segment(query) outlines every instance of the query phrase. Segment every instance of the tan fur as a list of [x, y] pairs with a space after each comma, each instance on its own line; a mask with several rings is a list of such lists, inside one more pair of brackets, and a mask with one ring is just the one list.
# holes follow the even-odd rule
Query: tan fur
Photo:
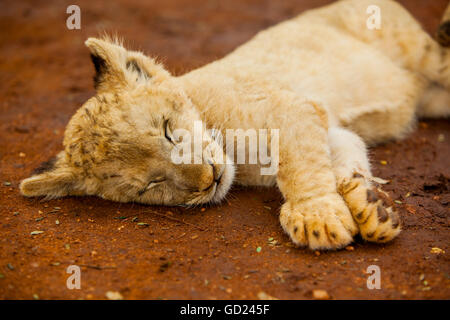
[[[174, 205], [216, 202], [223, 199], [233, 181], [242, 185], [277, 185], [287, 202], [281, 208], [280, 223], [296, 244], [316, 249], [340, 248], [350, 243], [358, 231], [368, 241], [385, 242], [394, 238], [400, 231], [399, 220], [389, 196], [373, 183], [365, 143], [373, 144], [402, 137], [413, 128], [418, 101], [423, 95], [421, 114], [435, 116], [448, 114], [450, 79], [450, 54], [431, 39], [399, 4], [388, 0], [346, 0], [318, 9], [309, 11], [262, 32], [224, 58], [179, 77], [173, 77], [159, 64], [140, 53], [126, 50], [115, 41], [90, 38], [86, 42], [93, 55], [97, 70], [97, 95], [86, 102], [71, 119], [65, 132], [64, 149], [58, 156], [54, 168], [24, 180], [21, 185], [22, 194], [29, 196], [96, 195], [116, 201]], [[193, 122], [200, 119], [217, 129], [279, 129], [279, 172], [273, 176], [261, 176], [258, 165], [236, 165], [236, 176], [232, 165], [217, 164], [217, 156], [225, 150], [210, 137], [215, 150], [203, 154], [204, 164], [176, 165], [170, 161], [170, 151], [174, 146], [165, 136], [164, 123], [168, 120], [169, 129], [182, 128], [192, 130]], [[366, 8], [373, 3], [381, 7], [382, 21], [381, 30], [368, 30]], [[428, 89], [441, 90], [439, 108], [435, 107], [431, 97], [425, 93]]]

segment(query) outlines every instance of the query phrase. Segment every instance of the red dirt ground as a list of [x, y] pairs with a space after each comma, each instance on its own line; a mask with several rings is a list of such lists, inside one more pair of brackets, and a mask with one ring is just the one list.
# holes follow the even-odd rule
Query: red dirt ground
[[[84, 41], [88, 36], [97, 35], [103, 30], [116, 31], [134, 47], [161, 58], [172, 72], [180, 74], [224, 55], [262, 29], [310, 8], [319, 6], [330, 1], [258, 1], [254, 0], [200, 1], [174, 0], [156, 1], [78, 1], [82, 14], [82, 30], [69, 31], [65, 26], [67, 1], [5, 1], [0, 4], [0, 81], [0, 158], [0, 299], [103, 299], [107, 291], [119, 291], [125, 299], [255, 299], [260, 291], [281, 299], [312, 299], [312, 289], [325, 289], [333, 299], [361, 299], [450, 299], [449, 232], [450, 122], [446, 120], [420, 122], [417, 131], [406, 140], [377, 147], [372, 152], [374, 174], [393, 181], [385, 187], [399, 202], [404, 232], [393, 242], [386, 245], [375, 245], [356, 240], [353, 251], [325, 252], [318, 255], [308, 250], [292, 248], [277, 219], [282, 196], [274, 189], [247, 190], [233, 189], [227, 203], [216, 207], [185, 209], [114, 203], [91, 197], [67, 198], [46, 202], [22, 197], [18, 191], [19, 182], [43, 161], [47, 160], [61, 149], [64, 128], [70, 117], [81, 104], [94, 94], [92, 82], [93, 70]], [[447, 1], [402, 1], [431, 33], [436, 29]], [[67, 266], [72, 264], [82, 266], [81, 290], [66, 289]], [[374, 264], [381, 268], [381, 290], [368, 290], [366, 268]], [[431, 247], [441, 248], [445, 253], [431, 253]], [[270, 236], [281, 245], [268, 245]], [[134, 217], [150, 226], [138, 226]], [[31, 236], [33, 230], [43, 230], [42, 234]], [[53, 214], [54, 207], [62, 208]]]

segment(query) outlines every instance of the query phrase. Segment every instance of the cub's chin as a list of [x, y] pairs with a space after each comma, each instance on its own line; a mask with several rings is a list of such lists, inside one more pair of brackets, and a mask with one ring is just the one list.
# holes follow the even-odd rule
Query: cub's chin
[[226, 164], [225, 168], [219, 183], [217, 185], [212, 193], [212, 197], [207, 201], [206, 202], [214, 203], [218, 203], [222, 200], [223, 200], [229, 190], [230, 189], [234, 179], [235, 173], [235, 168], [233, 164]]

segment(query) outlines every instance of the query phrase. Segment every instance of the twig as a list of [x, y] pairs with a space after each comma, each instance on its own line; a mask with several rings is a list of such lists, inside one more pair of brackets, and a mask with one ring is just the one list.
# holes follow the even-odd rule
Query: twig
[[194, 227], [202, 231], [207, 231], [208, 229], [191, 223], [184, 221], [183, 220], [168, 216], [157, 212], [151, 211], [143, 211], [146, 212], [152, 213], [159, 216], [160, 216], [169, 220], [170, 220]]
[[186, 233], [182, 233], [179, 237], [175, 238], [176, 240], [180, 239], [186, 235]]
[[98, 270], [111, 269], [116, 269], [116, 267], [114, 266], [104, 266], [94, 265], [84, 264], [80, 264], [81, 267], [85, 267], [94, 269]]

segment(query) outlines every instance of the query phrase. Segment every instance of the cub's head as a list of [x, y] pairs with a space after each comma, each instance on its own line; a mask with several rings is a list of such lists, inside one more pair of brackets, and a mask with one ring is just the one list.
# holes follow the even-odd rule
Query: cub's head
[[[97, 93], [82, 106], [71, 119], [65, 131], [64, 148], [53, 160], [37, 170], [35, 174], [21, 182], [20, 189], [24, 196], [43, 196], [53, 198], [70, 195], [96, 195], [113, 201], [173, 205], [189, 205], [220, 201], [225, 195], [233, 180], [234, 170], [232, 164], [224, 164], [227, 159], [221, 146], [210, 136], [205, 133], [200, 154], [201, 161], [177, 164], [173, 159], [174, 151], [191, 142], [183, 141], [188, 136], [194, 137], [194, 123], [201, 120], [199, 113], [183, 90], [176, 78], [171, 76], [163, 67], [141, 53], [127, 50], [115, 41], [91, 38], [86, 41], [96, 70], [95, 83]], [[188, 133], [182, 136], [173, 133], [182, 130]]]

